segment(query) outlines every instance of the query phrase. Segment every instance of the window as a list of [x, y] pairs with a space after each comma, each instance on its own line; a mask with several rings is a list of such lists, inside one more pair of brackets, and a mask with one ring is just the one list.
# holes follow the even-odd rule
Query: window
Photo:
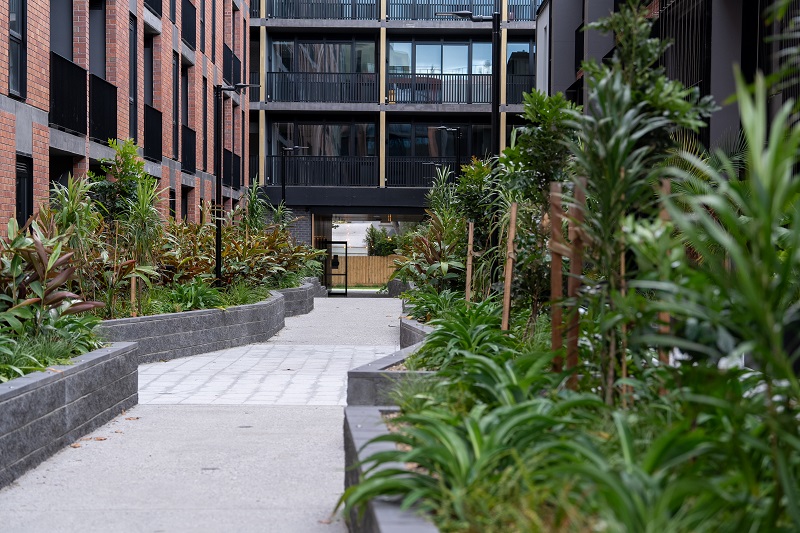
[[273, 126], [273, 138], [278, 145], [273, 144], [272, 153], [280, 156], [280, 146], [309, 146], [308, 150], [303, 151], [301, 155], [316, 156], [377, 156], [376, 127], [374, 123], [349, 122], [343, 122], [319, 124], [283, 122], [275, 122]]
[[26, 0], [10, 0], [9, 13], [9, 93], [23, 99], [26, 95], [26, 11]]
[[187, 67], [181, 68], [181, 125], [188, 127], [189, 125], [189, 71]]
[[271, 48], [272, 54], [272, 71], [277, 72], [310, 72], [351, 73], [355, 72], [374, 73], [376, 65], [376, 46], [374, 42], [356, 40], [340, 41], [326, 39], [322, 41], [274, 41]]
[[202, 87], [203, 95], [202, 106], [203, 110], [202, 127], [203, 149], [203, 170], [208, 171], [208, 127], [207, 129], [208, 122], [208, 82], [205, 76], [202, 80]]
[[177, 54], [173, 53], [173, 88], [173, 118], [173, 156], [176, 161], [178, 159], [179, 141], [180, 106], [180, 72], [179, 59]]
[[212, 8], [212, 18], [211, 39], [212, 63], [215, 63], [216, 59], [216, 6], [217, 2], [212, 0], [211, 4]]
[[152, 107], [154, 104], [154, 35], [146, 33], [144, 37], [144, 103]]
[[205, 23], [205, 0], [200, 0], [199, 6], [200, 14], [200, 52], [205, 53], [206, 32]]
[[73, 2], [70, 0], [50, 0], [49, 8], [50, 14], [50, 49], [62, 57], [71, 61], [73, 60]]
[[176, 19], [176, 0], [170, 0], [169, 10], [170, 8], [169, 16], [170, 20], [174, 23]]
[[105, 0], [90, 0], [89, 7], [89, 55], [90, 73], [100, 78], [106, 79], [106, 5]]
[[491, 59], [491, 43], [487, 42], [393, 42], [389, 43], [389, 74], [461, 74], [465, 75], [485, 74], [490, 75], [492, 70]]
[[190, 202], [190, 194], [192, 189], [188, 187], [181, 187], [181, 218], [184, 222], [188, 221], [188, 214]]
[[176, 215], [176, 193], [174, 189], [169, 189], [169, 216], [174, 219]]
[[137, 88], [138, 82], [137, 67], [138, 63], [137, 50], [137, 28], [136, 19], [131, 17], [129, 23], [129, 110], [130, 130], [129, 135], [136, 143], [137, 137], [138, 124], [137, 107]]
[[16, 160], [16, 220], [21, 228], [33, 214], [33, 187], [32, 158], [25, 156], [17, 155]]

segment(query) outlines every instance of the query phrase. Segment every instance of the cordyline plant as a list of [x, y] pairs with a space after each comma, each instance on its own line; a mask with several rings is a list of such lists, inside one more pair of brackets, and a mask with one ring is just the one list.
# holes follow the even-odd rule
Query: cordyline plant
[[[0, 241], [0, 259], [2, 266], [0, 273], [0, 321], [4, 322], [19, 335], [36, 335], [40, 333], [44, 325], [62, 316], [84, 312], [103, 306], [100, 302], [84, 302], [81, 297], [65, 288], [75, 275], [76, 269], [73, 265], [73, 252], [63, 253], [63, 246], [69, 238], [68, 234], [49, 239], [35, 221], [31, 221], [20, 231], [14, 218], [8, 222], [8, 236]], [[26, 230], [30, 227], [30, 235]]]

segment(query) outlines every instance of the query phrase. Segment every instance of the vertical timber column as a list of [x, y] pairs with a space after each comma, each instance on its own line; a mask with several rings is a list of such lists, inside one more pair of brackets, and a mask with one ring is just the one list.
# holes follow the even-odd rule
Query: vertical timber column
[[[507, 102], [507, 60], [506, 62], [507, 54], [508, 28], [501, 28], [500, 36], [501, 38], [501, 51], [500, 56], [501, 60], [500, 71], [500, 78], [501, 82], [500, 91], [500, 103], [503, 107]], [[501, 133], [500, 138], [500, 149], [501, 153], [506, 148], [507, 112], [500, 112], [499, 128]], [[508, 20], [508, 0], [500, 0], [501, 12], [501, 23], [507, 24]]]
[[[379, 187], [386, 187], [386, 111], [380, 111], [379, 116], [379, 141], [378, 145], [379, 153]], [[378, 102], [380, 106], [383, 103], [386, 92], [386, 74], [387, 50], [386, 27], [380, 28], [379, 79], [379, 85]], [[385, 21], [386, 13], [386, 0], [380, 0], [381, 19]]]
[[[260, 108], [258, 112], [259, 123], [258, 170], [259, 181], [261, 185], [266, 185], [266, 145], [267, 141], [266, 122], [266, 111]], [[259, 81], [260, 85], [259, 92], [260, 96], [259, 100], [259, 104], [266, 101], [267, 88], [266, 86], [267, 54], [267, 42], [266, 27], [259, 27], [260, 55], [260, 59], [259, 70], [260, 74]], [[266, 12], [266, 0], [259, 0], [261, 3], [261, 13], [263, 16]]]

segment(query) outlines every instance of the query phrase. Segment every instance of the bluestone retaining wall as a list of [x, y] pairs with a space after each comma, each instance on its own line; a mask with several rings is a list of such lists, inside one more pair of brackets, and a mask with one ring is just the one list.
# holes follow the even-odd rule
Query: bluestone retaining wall
[[174, 359], [253, 343], [264, 342], [285, 326], [284, 317], [308, 313], [313, 309], [314, 297], [319, 295], [321, 289], [318, 281], [308, 277], [300, 288], [276, 290], [266, 301], [255, 304], [231, 307], [226, 309], [213, 309], [119, 319], [104, 321], [99, 329], [101, 335], [110, 342], [133, 341], [139, 343], [139, 363]]
[[407, 380], [415, 379], [434, 374], [434, 372], [422, 371], [384, 370], [402, 362], [419, 348], [422, 343], [418, 343], [372, 362], [348, 371], [347, 392], [347, 405], [352, 406], [368, 406], [389, 405], [393, 402], [391, 395], [397, 384]]
[[26, 471], [34, 467], [65, 446], [110, 420], [138, 402], [137, 343], [117, 343], [108, 347], [88, 353], [74, 359], [72, 365], [54, 367], [45, 371], [32, 373], [0, 385], [0, 487], [7, 485]]
[[401, 318], [400, 329], [400, 347], [405, 348], [423, 341], [428, 334], [433, 331], [432, 327], [420, 323], [413, 319]]
[[[382, 412], [397, 410], [397, 407], [374, 407], [358, 406], [354, 407], [346, 407], [344, 423], [345, 458], [345, 489], [359, 482], [363, 478], [362, 461], [374, 452], [395, 450], [395, 444], [390, 442], [367, 443], [376, 436], [388, 434], [388, 430], [382, 418]], [[368, 503], [362, 516], [355, 510], [348, 516], [350, 533], [435, 533], [439, 530], [430, 522], [412, 510], [401, 510], [399, 502], [393, 502], [374, 499]], [[401, 464], [387, 464], [381, 468], [403, 468]]]

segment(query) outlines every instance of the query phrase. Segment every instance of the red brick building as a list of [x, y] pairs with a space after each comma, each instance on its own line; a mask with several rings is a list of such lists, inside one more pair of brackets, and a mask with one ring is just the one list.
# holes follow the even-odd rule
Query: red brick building
[[[213, 86], [241, 83], [248, 48], [249, 0], [0, 0], [0, 228], [3, 233], [10, 217], [25, 220], [48, 200], [51, 183], [99, 169], [99, 160], [114, 156], [107, 139], [134, 139], [146, 161], [146, 171], [160, 180], [164, 193], [162, 212], [196, 222], [201, 201], [215, 201]], [[248, 186], [248, 97], [245, 89], [240, 92], [223, 92], [223, 198], [228, 209], [238, 200], [240, 188]]]

